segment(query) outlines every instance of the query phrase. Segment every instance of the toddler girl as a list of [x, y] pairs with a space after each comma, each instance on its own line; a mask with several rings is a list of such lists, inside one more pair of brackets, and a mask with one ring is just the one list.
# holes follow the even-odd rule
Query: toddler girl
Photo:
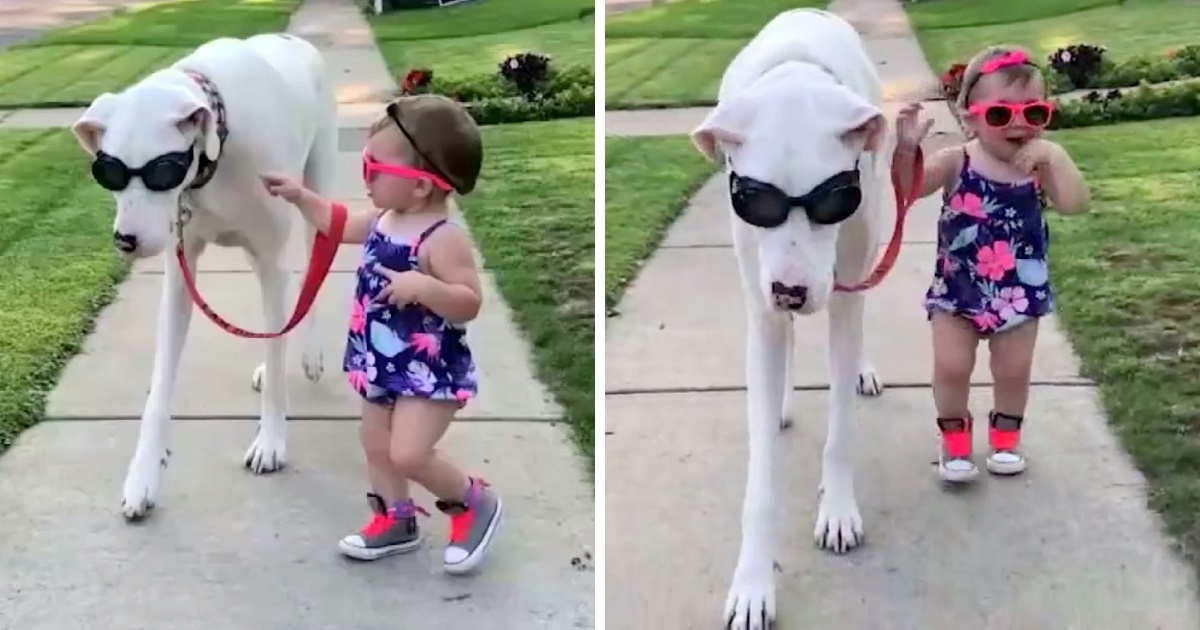
[[[500, 520], [502, 503], [482, 480], [468, 477], [434, 448], [459, 410], [477, 392], [476, 371], [462, 326], [479, 314], [481, 290], [471, 242], [465, 230], [450, 221], [451, 193], [467, 194], [474, 188], [481, 168], [482, 150], [479, 128], [460, 105], [442, 96], [421, 95], [396, 99], [372, 126], [363, 153], [363, 178], [376, 211], [349, 214], [342, 242], [363, 244], [344, 363], [350, 382], [363, 399], [361, 434], [372, 492], [367, 495], [374, 516], [363, 529], [340, 540], [339, 549], [349, 556], [367, 561], [416, 549], [421, 543], [416, 513], [428, 514], [410, 498], [409, 479], [418, 482], [438, 498], [436, 506], [450, 517], [449, 541], [444, 553], [444, 569], [455, 574], [468, 572], [481, 562]], [[329, 228], [332, 203], [280, 174], [262, 177], [269, 192], [296, 205], [306, 220], [324, 233]]]
[[[1046, 98], [1043, 76], [1021, 47], [990, 47], [976, 55], [966, 67], [956, 108], [970, 138], [965, 145], [942, 149], [925, 160], [920, 198], [943, 189], [935, 269], [924, 303], [932, 326], [934, 363], [933, 390], [941, 441], [938, 472], [942, 479], [955, 482], [969, 481], [979, 473], [972, 457], [973, 418], [968, 408], [969, 387], [979, 340], [988, 339], [994, 388], [994, 407], [988, 415], [990, 453], [986, 459], [987, 470], [998, 475], [1020, 474], [1027, 466], [1019, 446], [1039, 319], [1054, 310], [1054, 297], [1048, 276], [1047, 253], [1049, 234], [1043, 213], [1046, 201], [1064, 216], [1083, 212], [1089, 201], [1089, 190], [1066, 150], [1041, 136], [1053, 113], [1053, 103]], [[897, 146], [893, 161], [902, 172], [913, 172], [915, 154], [933, 121], [918, 122], [919, 103], [904, 107], [897, 120]]]

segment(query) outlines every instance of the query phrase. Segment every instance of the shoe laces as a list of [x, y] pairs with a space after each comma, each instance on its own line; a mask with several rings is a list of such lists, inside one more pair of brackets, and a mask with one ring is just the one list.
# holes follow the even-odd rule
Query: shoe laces
[[363, 535], [372, 537], [380, 535], [384, 533], [396, 524], [396, 519], [388, 514], [378, 514], [377, 512], [361, 531]]
[[473, 509], [468, 508], [457, 514], [450, 515], [450, 533], [449, 537], [451, 543], [461, 543], [466, 540], [471, 530], [473, 524], [475, 512]]
[[[389, 513], [375, 513], [372, 518], [361, 531], [362, 534], [368, 536], [377, 536], [382, 534], [395, 525], [399, 519]], [[428, 512], [419, 506], [413, 505], [414, 516], [418, 514], [429, 516]]]

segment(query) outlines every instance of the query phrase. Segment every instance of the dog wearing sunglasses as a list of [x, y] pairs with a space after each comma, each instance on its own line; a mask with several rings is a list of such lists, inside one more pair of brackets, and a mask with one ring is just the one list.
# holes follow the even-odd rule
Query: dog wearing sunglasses
[[[92, 179], [114, 194], [116, 209], [112, 242], [120, 255], [134, 260], [164, 254], [164, 280], [158, 316], [153, 374], [136, 444], [123, 486], [123, 513], [130, 521], [144, 517], [158, 499], [161, 472], [169, 455], [168, 430], [180, 359], [194, 309], [173, 249], [181, 241], [190, 270], [208, 244], [242, 247], [261, 285], [265, 330], [280, 331], [286, 323], [291, 276], [285, 259], [295, 212], [286, 202], [271, 197], [261, 188], [260, 172], [301, 173], [310, 187], [329, 196], [336, 182], [337, 102], [320, 54], [309, 42], [287, 34], [265, 34], [244, 39], [222, 38], [208, 42], [167, 68], [156, 71], [121, 92], [98, 95], [72, 128], [81, 146], [92, 159]], [[266, 339], [266, 360], [254, 374], [254, 386], [264, 396], [258, 429], [244, 457], [246, 466], [256, 473], [274, 472], [286, 463], [285, 338]], [[302, 334], [302, 364], [307, 378], [316, 382], [323, 373], [323, 360], [316, 335], [317, 312], [312, 308]], [[311, 247], [316, 233], [310, 227], [305, 233], [306, 248]]]
[[749, 454], [742, 518], [741, 548], [724, 609], [728, 628], [766, 628], [775, 617], [775, 572], [779, 497], [772, 485], [774, 432], [790, 425], [792, 413], [793, 318], [828, 311], [831, 384], [815, 532], [816, 545], [840, 554], [862, 543], [863, 526], [855, 495], [853, 459], [855, 393], [877, 397], [883, 386], [864, 354], [864, 294], [834, 292], [835, 283], [854, 284], [866, 277], [874, 262], [883, 218], [880, 201], [886, 132], [880, 79], [854, 28], [836, 15], [815, 8], [784, 11], [767, 24], [733, 59], [722, 78], [717, 105], [691, 136], [695, 145], [707, 158], [723, 161], [729, 182], [733, 238], [747, 312], [746, 345]]

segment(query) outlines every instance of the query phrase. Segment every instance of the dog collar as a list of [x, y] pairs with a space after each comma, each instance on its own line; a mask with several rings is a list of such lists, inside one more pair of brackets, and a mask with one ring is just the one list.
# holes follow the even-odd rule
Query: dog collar
[[[226, 110], [224, 102], [215, 85], [207, 77], [193, 70], [182, 71], [195, 81], [206, 95], [216, 120], [217, 135], [222, 152], [228, 133]], [[189, 189], [199, 189], [208, 183], [214, 175], [218, 165], [218, 160], [212, 160], [208, 158], [204, 151], [200, 151], [196, 177], [190, 185]]]

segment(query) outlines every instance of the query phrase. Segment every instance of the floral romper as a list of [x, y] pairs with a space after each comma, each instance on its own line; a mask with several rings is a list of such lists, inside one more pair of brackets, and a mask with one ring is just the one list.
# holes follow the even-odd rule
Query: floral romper
[[447, 221], [443, 219], [433, 224], [414, 240], [399, 240], [379, 232], [376, 219], [363, 246], [363, 256], [359, 266], [343, 367], [351, 384], [366, 401], [392, 407], [398, 398], [411, 397], [438, 400], [457, 401], [461, 407], [477, 393], [476, 369], [466, 341], [466, 329], [447, 321], [424, 306], [416, 305], [399, 306], [374, 301], [388, 280], [373, 270], [375, 263], [402, 273], [410, 270], [419, 271], [419, 245]]
[[965, 150], [957, 188], [945, 190], [938, 228], [937, 258], [932, 282], [925, 296], [925, 306], [930, 319], [934, 311], [943, 311], [967, 318], [982, 337], [1010, 329], [1026, 321], [1049, 314], [1054, 310], [1054, 300], [1048, 276], [1047, 252], [1050, 231], [1043, 215], [1043, 197], [1038, 181], [1010, 183], [992, 181], [973, 171]]

